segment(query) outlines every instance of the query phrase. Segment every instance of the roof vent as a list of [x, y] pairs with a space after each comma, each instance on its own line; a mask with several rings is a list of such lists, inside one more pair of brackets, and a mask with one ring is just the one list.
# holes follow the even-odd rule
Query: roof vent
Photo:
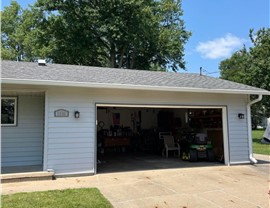
[[46, 66], [46, 60], [44, 59], [38, 59], [38, 65], [41, 66]]

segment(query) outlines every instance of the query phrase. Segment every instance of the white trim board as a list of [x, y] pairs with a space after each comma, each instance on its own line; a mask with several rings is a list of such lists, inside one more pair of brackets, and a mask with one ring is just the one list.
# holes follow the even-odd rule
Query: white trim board
[[49, 108], [48, 99], [48, 91], [45, 91], [45, 99], [44, 103], [45, 101], [44, 108], [44, 131], [43, 146], [44, 150], [43, 148], [43, 171], [45, 171], [47, 170], [48, 156], [48, 130], [49, 112], [48, 114], [49, 109], [47, 108]]
[[81, 87], [101, 88], [110, 89], [114, 88], [115, 89], [122, 89], [145, 90], [165, 91], [180, 92], [196, 92], [213, 93], [236, 94], [245, 94], [250, 95], [252, 94], [257, 95], [261, 94], [262, 95], [270, 95], [270, 92], [269, 92], [265, 90], [251, 90], [229, 89], [214, 89], [202, 88], [180, 87], [153, 86], [141, 85], [124, 84], [102, 83], [80, 82], [68, 81], [46, 80], [26, 79], [3, 78], [2, 77], [1, 82], [1, 83], [6, 84], [22, 84], [35, 85], [58, 86]]
[[141, 104], [126, 104], [108, 103], [110, 104], [103, 103], [100, 103], [96, 104], [96, 107], [121, 107], [138, 108], [168, 108], [183, 109], [187, 108], [192, 109], [210, 109], [214, 108], [217, 109], [221, 109], [225, 106], [216, 106], [218, 105], [210, 106], [211, 105], [204, 106], [200, 105], [196, 106], [192, 105], [161, 105]]

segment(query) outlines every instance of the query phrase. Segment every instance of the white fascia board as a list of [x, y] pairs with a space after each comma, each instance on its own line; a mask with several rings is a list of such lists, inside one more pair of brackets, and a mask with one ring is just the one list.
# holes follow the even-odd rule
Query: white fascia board
[[61, 81], [43, 80], [38, 80], [20, 79], [2, 78], [0, 83], [7, 84], [17, 84], [38, 85], [55, 86], [78, 87], [100, 88], [107, 89], [119, 89], [142, 90], [151, 90], [160, 91], [183, 92], [192, 92], [213, 93], [236, 94], [243, 94], [252, 95], [250, 94], [259, 95], [270, 95], [270, 92], [266, 91], [249, 90], [245, 90], [223, 89], [210, 89], [198, 88], [176, 87], [168, 87], [154, 86], [138, 85], [116, 84], [112, 83], [112, 84], [97, 83], [83, 82]]

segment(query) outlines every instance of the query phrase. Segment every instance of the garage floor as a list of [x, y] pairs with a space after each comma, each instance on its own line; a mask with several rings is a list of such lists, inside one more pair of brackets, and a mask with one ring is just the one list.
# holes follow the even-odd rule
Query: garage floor
[[224, 164], [217, 162], [212, 162], [202, 161], [191, 163], [193, 162], [185, 161], [177, 157], [172, 156], [168, 158], [159, 156], [157, 155], [141, 153], [134, 154], [127, 154], [109, 155], [100, 159], [100, 163], [97, 166], [98, 170], [98, 174], [105, 173], [121, 172], [134, 171], [155, 170], [162, 169], [188, 168], [195, 167], [219, 166], [224, 166]]

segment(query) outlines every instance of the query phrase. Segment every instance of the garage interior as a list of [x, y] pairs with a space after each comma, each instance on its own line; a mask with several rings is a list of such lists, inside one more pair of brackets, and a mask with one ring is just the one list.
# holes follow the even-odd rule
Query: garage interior
[[[211, 164], [217, 164], [224, 163], [223, 133], [222, 116], [222, 108], [177, 107], [173, 108], [146, 107], [120, 106], [103, 106], [97, 106], [97, 173], [105, 172], [124, 171], [134, 170], [134, 168], [142, 170], [147, 169], [174, 168], [193, 165], [199, 166], [209, 164], [210, 151], [204, 151], [207, 155], [200, 157], [200, 150], [196, 154], [196, 163], [191, 163], [192, 159], [192, 155], [191, 145], [197, 144], [200, 149], [207, 145], [210, 145], [212, 154]], [[168, 152], [168, 156], [165, 147], [166, 142], [163, 135], [169, 135], [173, 140], [176, 149]], [[178, 144], [180, 148], [180, 156], [178, 153]]]

